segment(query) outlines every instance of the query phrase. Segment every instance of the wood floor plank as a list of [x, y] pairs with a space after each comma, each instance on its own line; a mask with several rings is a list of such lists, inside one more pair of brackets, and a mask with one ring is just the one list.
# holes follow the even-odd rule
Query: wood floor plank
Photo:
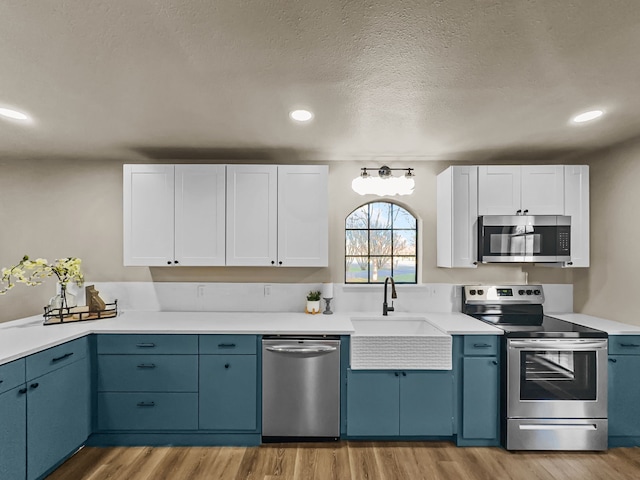
[[110, 448], [84, 447], [49, 476], [49, 480], [211, 480], [493, 480], [640, 480], [640, 448], [617, 448], [598, 453], [576, 452], [509, 452], [499, 448], [457, 447], [449, 442], [334, 442], [318, 444], [302, 443], [275, 444], [256, 447], [116, 447]]

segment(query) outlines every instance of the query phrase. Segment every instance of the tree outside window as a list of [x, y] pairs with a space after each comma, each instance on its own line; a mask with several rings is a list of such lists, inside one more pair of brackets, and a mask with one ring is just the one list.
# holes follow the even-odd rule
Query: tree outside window
[[387, 276], [392, 276], [397, 283], [417, 283], [417, 222], [415, 217], [404, 208], [389, 202], [371, 202], [360, 207], [352, 212], [346, 219], [346, 237], [345, 283], [382, 283]]

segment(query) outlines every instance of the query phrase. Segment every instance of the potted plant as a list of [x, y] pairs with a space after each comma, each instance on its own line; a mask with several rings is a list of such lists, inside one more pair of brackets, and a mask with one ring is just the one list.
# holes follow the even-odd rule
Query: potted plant
[[307, 295], [307, 303], [306, 307], [305, 312], [311, 314], [315, 314], [320, 313], [320, 303], [321, 291], [310, 291]]

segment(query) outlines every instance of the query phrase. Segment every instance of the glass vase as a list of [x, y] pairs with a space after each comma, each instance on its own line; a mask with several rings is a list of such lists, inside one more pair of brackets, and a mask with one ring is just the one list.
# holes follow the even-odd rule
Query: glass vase
[[50, 299], [49, 306], [53, 309], [60, 309], [67, 313], [64, 309], [69, 309], [77, 306], [77, 300], [75, 295], [71, 293], [67, 290], [66, 285], [60, 285], [59, 293]]

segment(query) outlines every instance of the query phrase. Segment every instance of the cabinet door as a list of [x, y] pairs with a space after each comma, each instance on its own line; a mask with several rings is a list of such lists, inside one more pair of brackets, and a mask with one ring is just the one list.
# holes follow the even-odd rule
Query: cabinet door
[[225, 165], [175, 165], [175, 260], [179, 265], [190, 266], [219, 266], [225, 264]]
[[543, 166], [521, 166], [521, 209], [530, 215], [563, 215], [565, 210], [564, 207], [564, 167], [560, 165]]
[[478, 166], [452, 166], [437, 176], [437, 267], [472, 268], [477, 268], [477, 235], [478, 199]]
[[466, 439], [494, 439], [498, 438], [499, 392], [499, 371], [497, 357], [464, 357], [463, 362], [462, 401], [462, 436]]
[[0, 395], [0, 479], [26, 479], [26, 396], [24, 392], [24, 384]]
[[637, 402], [640, 398], [640, 383], [637, 379], [640, 368], [640, 356], [632, 355], [610, 355], [608, 373], [608, 430], [609, 436], [640, 436], [640, 409]]
[[347, 382], [347, 435], [352, 436], [399, 436], [399, 411], [400, 407], [399, 394], [399, 373], [392, 371], [355, 371], [349, 370]]
[[280, 165], [278, 169], [278, 264], [284, 266], [299, 266], [322, 267], [328, 266], [328, 166], [286, 166]]
[[174, 258], [174, 169], [173, 165], [124, 165], [123, 174], [124, 192], [123, 196], [124, 266], [165, 266], [173, 262]]
[[227, 165], [226, 264], [238, 266], [265, 266], [277, 264], [277, 165]]
[[565, 208], [564, 215], [571, 216], [571, 262], [566, 266], [577, 267], [589, 267], [590, 263], [590, 256], [589, 181], [589, 167], [586, 165], [565, 165], [564, 182]]
[[516, 215], [517, 211], [521, 209], [521, 192], [520, 188], [521, 184], [520, 178], [521, 170], [521, 166], [478, 166], [478, 215]]
[[29, 479], [39, 478], [85, 442], [90, 432], [90, 384], [88, 359], [84, 359], [27, 382], [27, 470]]
[[209, 430], [252, 431], [257, 430], [257, 360], [255, 355], [200, 355], [199, 385], [199, 428]]
[[400, 420], [399, 435], [428, 436], [449, 436], [453, 434], [453, 379], [451, 371], [439, 371], [417, 372], [407, 371], [400, 374]]

